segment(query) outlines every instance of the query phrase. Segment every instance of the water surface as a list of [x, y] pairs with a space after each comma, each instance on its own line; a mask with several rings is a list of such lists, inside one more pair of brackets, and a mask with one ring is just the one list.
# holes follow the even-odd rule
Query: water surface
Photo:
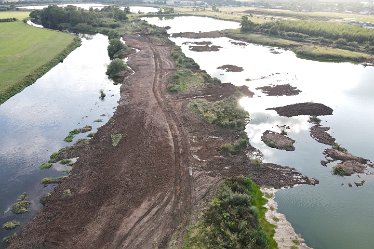
[[[307, 176], [319, 179], [321, 184], [314, 186], [301, 186], [277, 192], [276, 197], [280, 212], [285, 214], [297, 232], [304, 237], [308, 245], [317, 249], [350, 249], [354, 248], [371, 249], [374, 244], [374, 213], [372, 209], [374, 205], [374, 176], [363, 176], [339, 177], [331, 174], [333, 164], [324, 167], [319, 163], [324, 158], [322, 152], [327, 146], [318, 143], [309, 136], [308, 116], [302, 116], [290, 118], [278, 116], [275, 111], [267, 111], [266, 108], [304, 102], [316, 102], [325, 104], [334, 109], [333, 116], [322, 117], [322, 124], [332, 128], [330, 133], [346, 148], [352, 153], [370, 159], [374, 159], [374, 147], [369, 139], [374, 137], [374, 117], [372, 113], [374, 102], [372, 96], [374, 92], [374, 68], [348, 63], [331, 63], [311, 61], [297, 58], [293, 52], [252, 44], [245, 46], [234, 45], [229, 38], [200, 39], [172, 38], [177, 45], [181, 46], [186, 55], [192, 58], [213, 77], [217, 77], [223, 82], [230, 82], [238, 86], [245, 85], [255, 93], [255, 97], [242, 99], [241, 103], [251, 116], [251, 121], [246, 129], [252, 145], [260, 149], [264, 155], [264, 161], [294, 167]], [[267, 129], [278, 131], [282, 125], [289, 125], [288, 135], [296, 141], [294, 152], [281, 151], [267, 147], [261, 140], [262, 133]], [[280, 84], [291, 84], [303, 92], [296, 96], [269, 97], [265, 95], [256, 87]], [[170, 33], [192, 31], [196, 28], [191, 24], [195, 17], [185, 17], [182, 23], [181, 19], [161, 20], [152, 19], [151, 23], [163, 26], [171, 26]], [[200, 52], [190, 51], [188, 45], [182, 43], [192, 41], [208, 41], [223, 48], [216, 52]], [[221, 30], [228, 26], [212, 18], [209, 22], [200, 22], [199, 31]], [[242, 72], [226, 72], [216, 68], [228, 64], [244, 67]], [[363, 187], [348, 187], [348, 183], [352, 183], [367, 180]]]
[[[64, 61], [56, 66], [30, 86], [4, 103], [0, 107], [0, 224], [12, 219], [23, 221], [30, 219], [40, 207], [39, 200], [41, 196], [52, 189], [51, 187], [44, 187], [39, 183], [43, 177], [60, 176], [65, 173], [58, 171], [58, 167], [42, 171], [38, 169], [39, 165], [48, 160], [50, 154], [70, 144], [63, 141], [70, 130], [88, 125], [93, 126], [93, 133], [100, 126], [106, 123], [113, 113], [119, 99], [119, 86], [114, 85], [105, 75], [106, 67], [110, 60], [107, 54], [108, 38], [102, 35], [86, 36], [82, 41], [82, 45], [71, 53]], [[24, 192], [28, 193], [32, 204], [30, 213], [22, 215], [13, 215], [8, 208], [16, 201], [18, 195]], [[0, 237], [11, 234], [15, 230], [7, 231], [0, 229]], [[101, 88], [107, 95], [103, 101], [99, 99]], [[77, 139], [87, 137], [87, 133], [76, 136], [74, 143]], [[100, 119], [104, 122], [93, 122]]]

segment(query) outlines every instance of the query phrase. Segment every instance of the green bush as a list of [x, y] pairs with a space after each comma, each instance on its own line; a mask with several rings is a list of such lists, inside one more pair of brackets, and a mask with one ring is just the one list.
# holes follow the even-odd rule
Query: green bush
[[111, 62], [108, 66], [106, 73], [110, 79], [114, 79], [118, 74], [119, 73], [123, 71], [128, 67], [126, 65], [121, 59], [117, 58], [112, 61]]
[[239, 106], [235, 97], [229, 97], [219, 101], [213, 102], [209, 102], [205, 100], [195, 100], [190, 103], [190, 108], [210, 123], [215, 124], [221, 127], [235, 129], [240, 130], [244, 130], [245, 126], [248, 122], [249, 118], [249, 114]]
[[221, 145], [220, 148], [222, 151], [227, 152], [234, 155], [238, 154], [248, 148], [249, 142], [248, 143], [248, 138], [241, 138], [231, 143], [226, 143]]
[[248, 178], [241, 177], [226, 180], [216, 196], [212, 201], [207, 209], [197, 223], [189, 229], [184, 245], [184, 249], [211, 249], [224, 249], [228, 248], [232, 249], [253, 248], [257, 249], [264, 248], [272, 249], [277, 247], [276, 243], [272, 238], [274, 231], [274, 226], [265, 221], [265, 215], [266, 210], [263, 206], [266, 202], [258, 186]]
[[108, 48], [107, 48], [110, 59], [112, 60], [116, 58], [122, 58], [125, 51], [129, 49], [128, 48], [121, 40], [117, 38], [118, 39], [111, 39], [109, 42]]

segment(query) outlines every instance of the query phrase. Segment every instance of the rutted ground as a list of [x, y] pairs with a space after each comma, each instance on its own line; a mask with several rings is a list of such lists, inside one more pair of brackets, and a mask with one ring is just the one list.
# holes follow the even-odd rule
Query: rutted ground
[[[121, 88], [121, 98], [116, 112], [109, 122], [100, 128], [87, 147], [83, 144], [75, 151], [79, 157], [70, 176], [61, 183], [49, 197], [45, 198], [45, 207], [23, 230], [20, 236], [13, 241], [9, 248], [167, 248], [180, 248], [188, 225], [194, 222], [201, 211], [214, 194], [224, 177], [248, 175], [260, 184], [277, 188], [301, 183], [314, 184], [313, 180], [303, 177], [294, 170], [276, 165], [268, 164], [261, 167], [255, 166], [248, 158], [245, 151], [237, 155], [223, 155], [218, 149], [225, 141], [235, 141], [237, 134], [229, 129], [222, 128], [202, 120], [197, 114], [190, 112], [188, 104], [190, 99], [205, 98], [210, 101], [217, 101], [227, 97], [227, 90], [234, 86], [216, 84], [189, 93], [179, 94], [166, 94], [166, 84], [175, 70], [175, 64], [170, 55], [174, 45], [152, 37], [125, 36], [126, 43], [140, 51], [129, 56], [128, 63], [135, 73], [127, 78]], [[113, 134], [121, 134], [121, 138], [115, 147], [112, 143]], [[69, 189], [69, 197], [63, 194]]]

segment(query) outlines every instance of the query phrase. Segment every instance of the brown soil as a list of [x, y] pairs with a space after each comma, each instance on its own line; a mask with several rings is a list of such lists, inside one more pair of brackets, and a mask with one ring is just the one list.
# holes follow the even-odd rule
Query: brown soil
[[270, 147], [280, 149], [280, 150], [293, 151], [295, 150], [294, 144], [295, 142], [296, 141], [286, 136], [279, 133], [268, 130], [266, 130], [263, 134], [261, 138], [261, 139], [264, 143]]
[[241, 46], [247, 46], [247, 43], [243, 42], [240, 42], [231, 40], [230, 43], [234, 45]]
[[338, 168], [343, 169], [346, 174], [347, 175], [349, 176], [355, 173], [364, 173], [364, 171], [366, 168], [366, 166], [357, 161], [345, 161], [342, 163], [337, 164], [334, 168]]
[[201, 46], [189, 46], [189, 48], [191, 51], [200, 52], [214, 52], [219, 51], [222, 47], [214, 45], [201, 45], [203, 46], [199, 45]]
[[325, 104], [306, 102], [308, 103], [301, 103], [284, 106], [281, 107], [269, 108], [266, 110], [274, 110], [279, 114], [277, 115], [289, 117], [303, 115], [317, 116], [324, 115], [332, 115], [333, 111], [330, 107], [323, 105]]
[[[125, 36], [126, 44], [141, 51], [130, 55], [128, 63], [135, 73], [127, 77], [121, 88], [121, 98], [114, 116], [96, 134], [89, 142], [82, 142], [73, 149], [67, 149], [61, 154], [79, 157], [69, 177], [63, 181], [45, 200], [45, 205], [38, 215], [24, 227], [20, 235], [10, 244], [9, 248], [157, 248], [180, 248], [188, 225], [205, 206], [216, 191], [223, 178], [233, 176], [248, 175], [260, 184], [277, 188], [299, 184], [316, 184], [315, 180], [303, 176], [293, 169], [272, 164], [265, 164], [259, 167], [251, 164], [245, 152], [235, 156], [228, 155], [223, 156], [217, 148], [226, 141], [234, 141], [239, 134], [233, 130], [220, 128], [203, 120], [197, 115], [188, 110], [188, 101], [201, 95], [210, 100], [218, 100], [227, 94], [225, 90], [234, 88], [215, 85], [184, 96], [167, 94], [165, 86], [169, 78], [176, 70], [170, 55], [174, 45], [157, 43], [152, 38], [139, 36]], [[123, 137], [116, 147], [112, 147], [111, 134], [121, 133]], [[67, 198], [64, 193], [67, 189], [73, 194]]]
[[319, 125], [315, 125], [310, 128], [310, 133], [311, 137], [317, 141], [317, 142], [328, 145], [334, 145], [336, 141], [336, 139], [332, 137], [329, 133], [326, 132], [330, 130], [330, 128], [328, 127], [324, 127]]
[[333, 160], [348, 161], [356, 161], [362, 164], [366, 164], [370, 161], [367, 159], [363, 159], [365, 158], [355, 156], [347, 152], [340, 151], [332, 148], [327, 148], [329, 149], [325, 149], [323, 153], [326, 157], [330, 158]]
[[292, 86], [288, 84], [283, 84], [285, 85], [278, 85], [259, 87], [255, 89], [260, 90], [268, 96], [289, 96], [298, 95], [301, 91], [295, 87]]
[[217, 69], [221, 69], [226, 71], [227, 72], [242, 72], [243, 70], [243, 68], [238, 66], [226, 64], [227, 65], [223, 65], [217, 68]]

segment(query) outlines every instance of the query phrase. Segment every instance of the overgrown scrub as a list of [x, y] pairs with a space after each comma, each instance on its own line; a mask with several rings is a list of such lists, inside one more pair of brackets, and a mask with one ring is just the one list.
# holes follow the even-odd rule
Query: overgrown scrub
[[3, 224], [3, 229], [10, 230], [16, 228], [18, 226], [20, 226], [20, 222], [15, 220], [10, 220], [12, 221], [9, 221]]
[[249, 143], [248, 138], [246, 135], [245, 136], [230, 143], [225, 143], [220, 146], [221, 151], [230, 153], [230, 154], [234, 155], [238, 154], [248, 148]]
[[177, 68], [183, 68], [193, 70], [199, 70], [200, 68], [200, 67], [194, 60], [190, 58], [185, 56], [180, 47], [175, 47], [177, 48], [174, 48], [171, 54], [171, 56], [174, 60], [176, 63]]
[[113, 60], [112, 60], [110, 64], [108, 65], [106, 73], [110, 79], [116, 79], [119, 73], [127, 69], [127, 66], [121, 59], [117, 58]]
[[123, 43], [119, 38], [114, 38], [116, 39], [110, 39], [109, 42], [108, 49], [107, 47], [108, 54], [111, 60], [115, 59], [116, 58], [123, 58], [125, 52], [129, 50], [128, 46]]
[[188, 230], [183, 249], [243, 249], [241, 248], [270, 249], [277, 248], [276, 242], [271, 238], [274, 234], [274, 226], [267, 222], [265, 218], [266, 208], [262, 207], [266, 202], [258, 186], [248, 178], [240, 177], [226, 180], [216, 196], [211, 202], [208, 208], [202, 215], [201, 219]]
[[240, 130], [244, 130], [246, 125], [249, 120], [249, 114], [238, 105], [236, 96], [232, 96], [224, 99], [220, 101], [212, 102], [205, 100], [197, 100], [191, 101], [189, 105], [191, 109], [199, 115], [210, 123], [215, 124], [221, 127], [235, 129]]

